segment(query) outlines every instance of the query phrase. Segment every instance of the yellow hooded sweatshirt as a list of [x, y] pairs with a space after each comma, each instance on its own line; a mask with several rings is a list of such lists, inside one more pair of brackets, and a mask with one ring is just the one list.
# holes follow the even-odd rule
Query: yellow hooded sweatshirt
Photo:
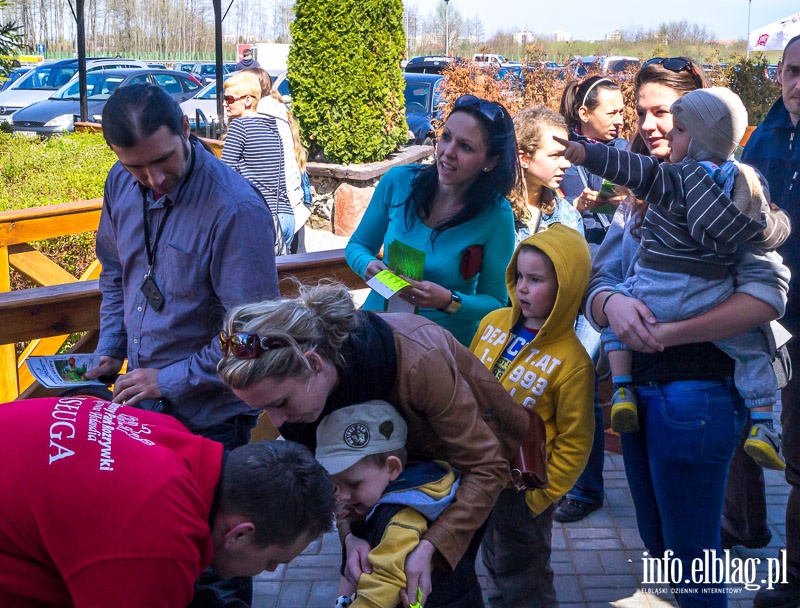
[[499, 379], [516, 401], [526, 407], [532, 407], [542, 418], [546, 426], [548, 488], [526, 491], [526, 503], [537, 516], [561, 497], [573, 486], [585, 467], [592, 445], [594, 429], [593, 401], [594, 397], [594, 371], [592, 361], [574, 333], [574, 323], [589, 279], [590, 261], [588, 245], [578, 231], [555, 223], [546, 231], [537, 233], [523, 241], [516, 249], [506, 272], [506, 281], [512, 307], [494, 311], [483, 318], [470, 348], [491, 371], [513, 336], [512, 330], [522, 316], [516, 293], [517, 257], [522, 246], [531, 245], [542, 251], [553, 263], [558, 281], [558, 291], [553, 309], [533, 340], [518, 352]]

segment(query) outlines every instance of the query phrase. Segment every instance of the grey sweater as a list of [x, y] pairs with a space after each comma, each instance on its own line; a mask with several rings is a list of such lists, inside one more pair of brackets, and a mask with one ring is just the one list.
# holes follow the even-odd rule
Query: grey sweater
[[582, 142], [587, 152], [584, 164], [588, 170], [618, 184], [632, 188], [635, 195], [650, 203], [641, 228], [642, 237], [638, 263], [647, 268], [686, 273], [710, 279], [722, 278], [731, 270], [738, 245], [748, 242], [766, 250], [774, 249], [785, 241], [790, 231], [788, 217], [782, 211], [772, 212], [755, 172], [749, 167], [741, 165], [732, 194], [739, 207], [732, 202], [701, 165], [690, 160], [675, 164], [661, 163], [654, 157], [640, 155], [602, 145]]

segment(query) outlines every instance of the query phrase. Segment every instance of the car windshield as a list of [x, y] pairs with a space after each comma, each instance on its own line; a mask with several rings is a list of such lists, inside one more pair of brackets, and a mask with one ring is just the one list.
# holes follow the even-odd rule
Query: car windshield
[[404, 94], [406, 111], [421, 113], [428, 112], [428, 100], [430, 96], [431, 83], [408, 82], [405, 87]]
[[73, 67], [60, 67], [53, 65], [43, 65], [32, 70], [18, 81], [14, 88], [20, 90], [56, 90], [68, 82], [77, 71], [77, 66]]
[[[126, 76], [108, 74], [99, 70], [98, 72], [91, 72], [87, 74], [87, 99], [100, 100], [108, 99], [113, 92], [122, 82]], [[50, 97], [51, 99], [72, 100], [80, 100], [80, 84], [77, 78], [67, 86], [64, 87], [55, 94]]]
[[212, 99], [216, 99], [216, 81], [205, 88], [196, 96], [195, 95], [195, 99], [206, 99], [204, 100]]

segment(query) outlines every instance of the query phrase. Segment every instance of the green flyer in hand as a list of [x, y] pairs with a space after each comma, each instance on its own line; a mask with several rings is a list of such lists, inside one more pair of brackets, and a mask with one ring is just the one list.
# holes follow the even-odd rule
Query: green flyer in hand
[[423, 277], [425, 258], [425, 252], [417, 249], [398, 240], [394, 240], [388, 245], [387, 260], [387, 266], [397, 274], [405, 276], [414, 280], [421, 281]]

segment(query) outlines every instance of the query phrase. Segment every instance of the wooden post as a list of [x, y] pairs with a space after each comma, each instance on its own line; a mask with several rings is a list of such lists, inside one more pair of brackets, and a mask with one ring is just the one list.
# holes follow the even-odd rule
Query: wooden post
[[[17, 398], [19, 391], [17, 374], [15, 348], [13, 343], [0, 345], [0, 403], [9, 402]], [[10, 269], [8, 253], [8, 248], [4, 246], [0, 246], [0, 292], [6, 292], [10, 291]], [[1, 317], [0, 324], [5, 322]]]

